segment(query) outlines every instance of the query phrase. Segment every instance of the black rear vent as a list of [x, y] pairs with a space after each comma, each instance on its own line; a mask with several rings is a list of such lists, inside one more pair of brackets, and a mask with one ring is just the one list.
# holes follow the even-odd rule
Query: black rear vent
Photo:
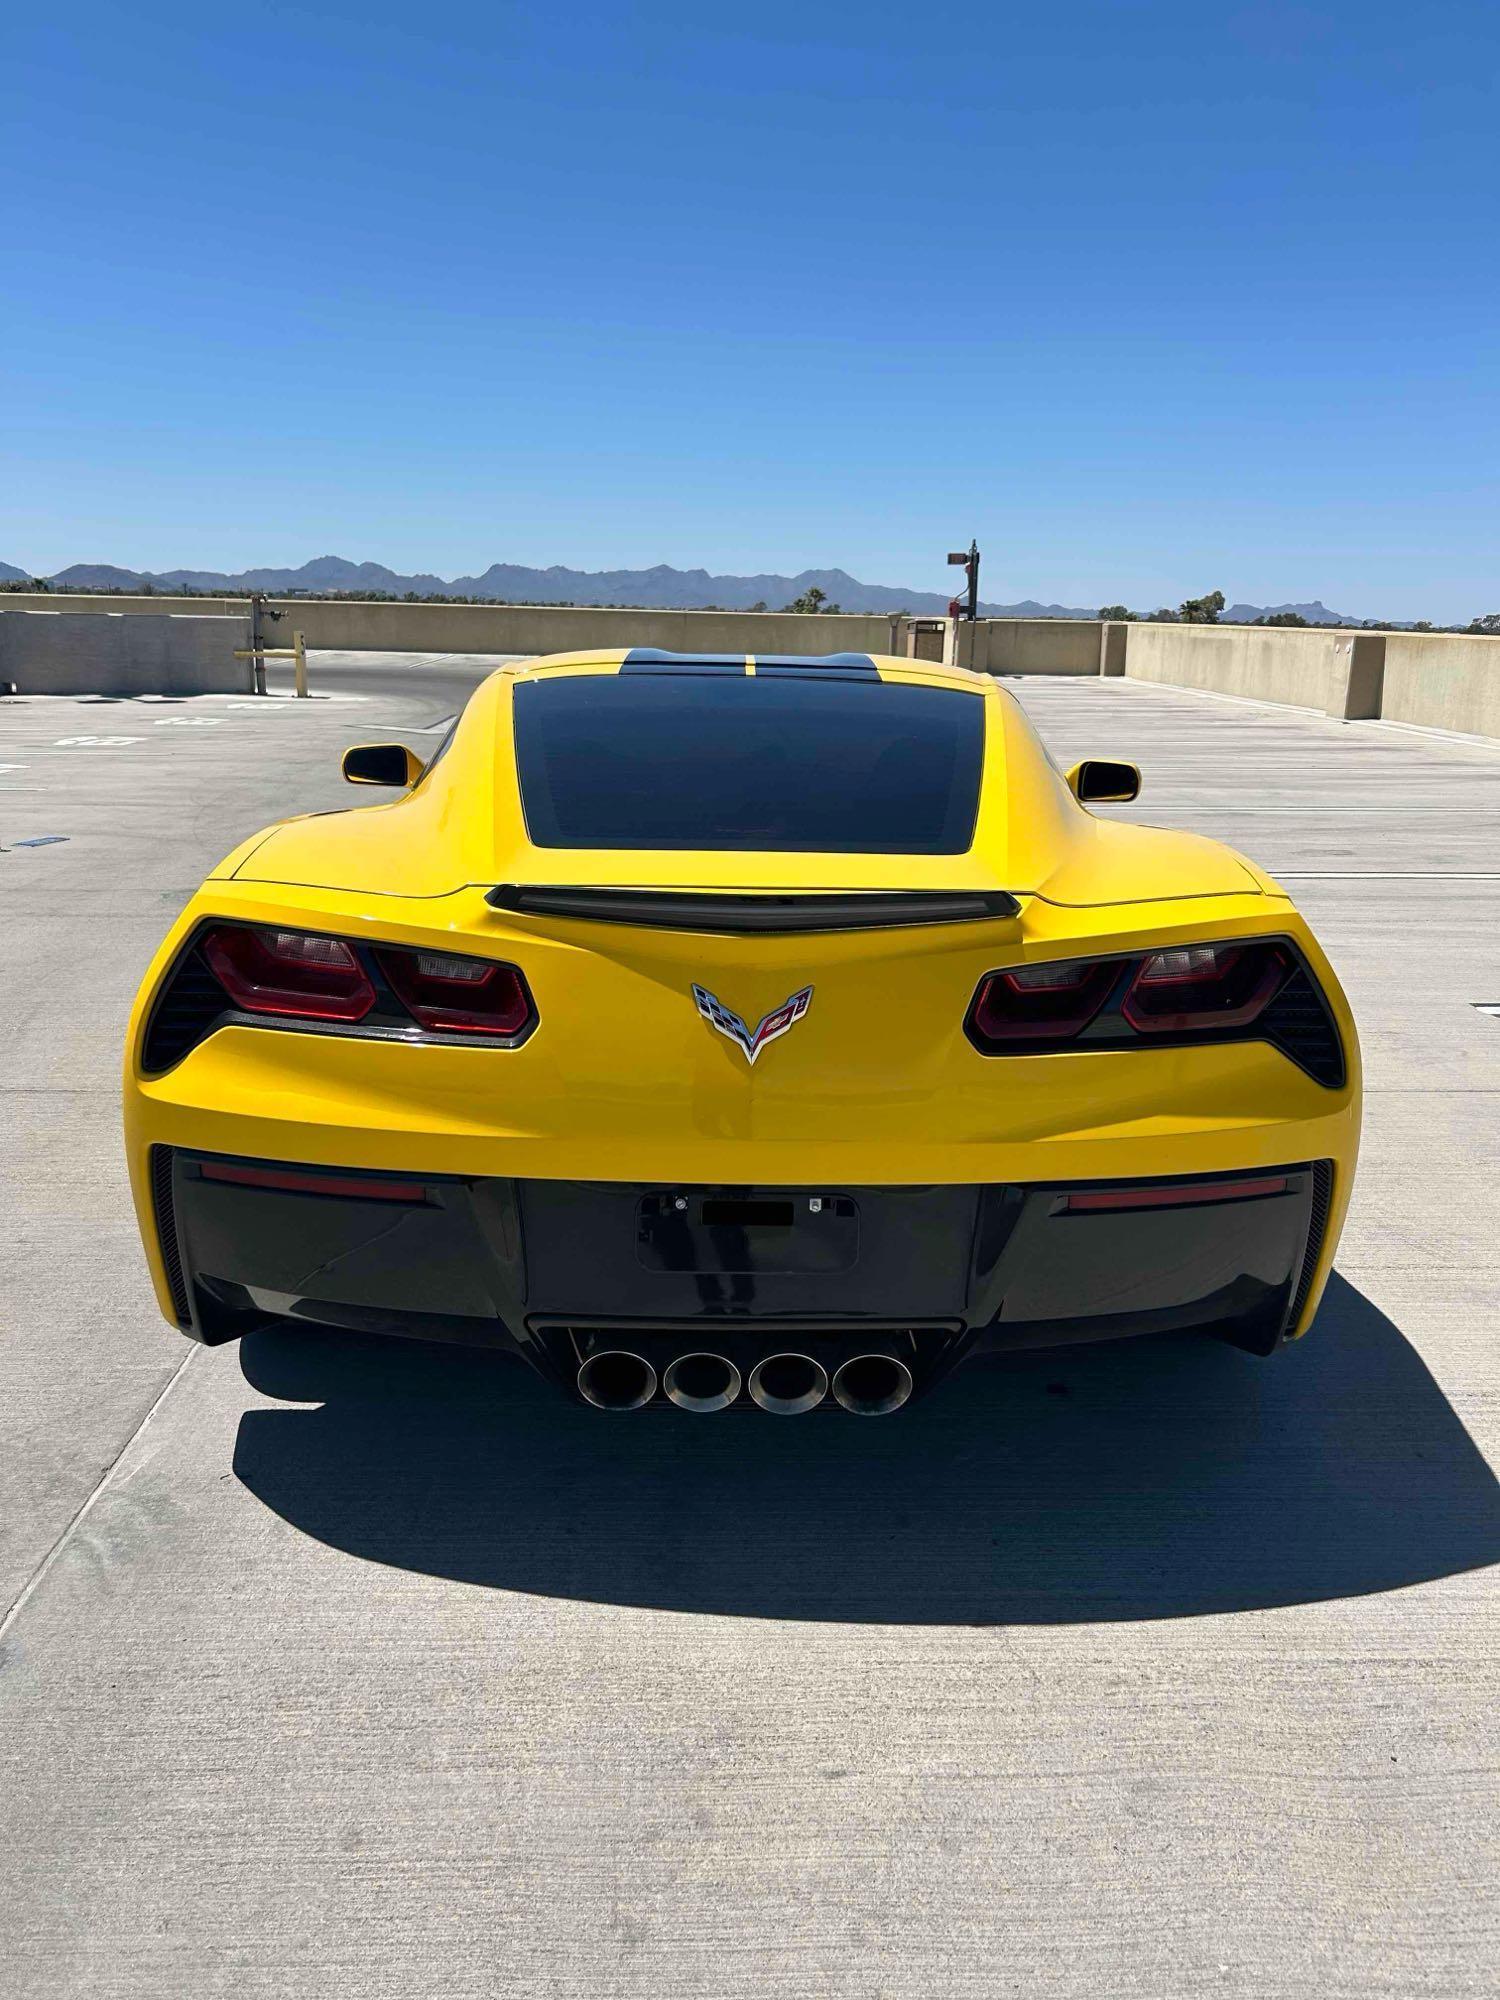
[[142, 1066], [149, 1073], [159, 1073], [172, 1067], [208, 1034], [214, 1023], [230, 1006], [226, 994], [209, 970], [195, 944], [180, 959], [164, 983], [148, 1025], [142, 1055]]
[[155, 1145], [150, 1151], [150, 1177], [155, 1217], [162, 1257], [178, 1324], [185, 1329], [190, 1325], [190, 1308], [178, 1241], [173, 1193], [173, 1148]]
[[1342, 1047], [1333, 1018], [1319, 990], [1300, 965], [1254, 1027], [1254, 1037], [1269, 1040], [1323, 1086], [1330, 1088], [1342, 1088], [1346, 1073]]
[[1330, 1213], [1333, 1181], [1333, 1169], [1331, 1161], [1323, 1160], [1312, 1163], [1311, 1172], [1312, 1183], [1308, 1231], [1301, 1272], [1296, 1292], [1285, 1326], [1285, 1332], [1288, 1337], [1298, 1324], [1307, 1300], [1324, 1243]]

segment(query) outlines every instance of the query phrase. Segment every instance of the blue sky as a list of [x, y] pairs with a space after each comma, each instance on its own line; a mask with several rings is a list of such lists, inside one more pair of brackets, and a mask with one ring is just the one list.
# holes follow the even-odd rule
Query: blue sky
[[233, 568], [334, 553], [450, 575], [500, 561], [755, 570], [839, 564], [870, 580], [943, 589], [943, 551], [979, 536], [987, 597], [1153, 606], [1212, 588], [1261, 603], [1317, 596], [1347, 613], [1449, 620], [1500, 608], [1497, 187], [1500, 8], [1476, 5], [896, 4], [517, 6], [111, 6], [79, 3], [14, 15], [5, 31], [0, 170], [7, 224], [0, 274], [0, 559], [45, 571], [75, 560]]

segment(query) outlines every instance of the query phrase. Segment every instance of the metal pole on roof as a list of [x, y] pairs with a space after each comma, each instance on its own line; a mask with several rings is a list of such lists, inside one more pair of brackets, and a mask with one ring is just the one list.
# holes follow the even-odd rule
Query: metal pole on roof
[[265, 695], [267, 691], [264, 660], [262, 650], [261, 621], [262, 593], [252, 592], [250, 596], [250, 648], [253, 666], [253, 690], [256, 695]]
[[967, 551], [949, 551], [947, 561], [950, 566], [959, 566], [965, 568], [967, 583], [967, 601], [959, 610], [958, 615], [970, 621], [978, 618], [980, 553], [976, 541], [971, 539], [971, 545]]

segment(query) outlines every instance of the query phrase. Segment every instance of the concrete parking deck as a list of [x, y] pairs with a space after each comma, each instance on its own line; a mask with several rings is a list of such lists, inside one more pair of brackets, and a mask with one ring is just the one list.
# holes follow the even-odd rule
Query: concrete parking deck
[[1299, 896], [1346, 983], [1362, 1028], [1369, 1091], [1364, 1159], [1336, 1279], [1313, 1336], [1273, 1362], [1170, 1340], [1022, 1358], [970, 1373], [890, 1423], [600, 1419], [482, 1355], [301, 1335], [198, 1351], [158, 1321], [134, 1235], [118, 1133], [117, 1062], [130, 994], [167, 921], [214, 859], [270, 817], [344, 802], [338, 751], [391, 731], [426, 749], [478, 666], [320, 659], [314, 700], [0, 701], [6, 1227], [0, 1306], [0, 1984], [8, 1995], [628, 1996], [628, 2000], [848, 1996], [1459, 1996], [1494, 1992], [1498, 1672], [1492, 1564], [1500, 1553], [1500, 1069], [1500, 871], [1500, 749], [1109, 680], [1014, 683], [1061, 762], [1087, 752], [1138, 759], [1147, 777], [1135, 817], [1197, 827], [1254, 854]]

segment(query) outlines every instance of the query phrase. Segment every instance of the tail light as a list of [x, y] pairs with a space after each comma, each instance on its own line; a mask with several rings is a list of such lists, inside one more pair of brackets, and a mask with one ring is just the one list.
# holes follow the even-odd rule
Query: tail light
[[1292, 969], [1289, 954], [1276, 943], [1259, 942], [1246, 944], [1205, 944], [1180, 947], [1153, 954], [1139, 965], [1121, 1008], [1129, 1024], [1142, 1034], [1191, 1033], [1207, 1029], [1247, 1027], [1266, 1009]]
[[1326, 1088], [1341, 1088], [1346, 1074], [1342, 1045], [1326, 999], [1296, 947], [1285, 938], [1187, 943], [1149, 952], [1047, 962], [992, 971], [978, 983], [964, 1024], [970, 1040], [987, 1055], [1124, 1049], [1150, 1040], [1184, 1042], [1250, 1039], [1269, 1041]]
[[525, 1027], [530, 1015], [530, 996], [515, 966], [473, 958], [416, 951], [381, 950], [376, 953], [380, 968], [399, 999], [422, 1026], [436, 1032], [512, 1036]]
[[342, 940], [296, 932], [224, 927], [212, 929], [202, 940], [202, 950], [209, 967], [235, 1005], [244, 1011], [352, 1024], [365, 1018], [376, 1002], [375, 988], [353, 948]]
[[536, 1026], [537, 1012], [524, 976], [515, 965], [476, 956], [383, 945], [374, 948], [356, 940], [272, 927], [214, 924], [201, 931], [179, 957], [156, 1000], [142, 1046], [142, 1066], [153, 1075], [173, 1066], [227, 1018], [261, 1018], [384, 1039], [482, 1040], [493, 1046], [515, 1047]]
[[1079, 1034], [1097, 1015], [1115, 982], [1118, 968], [1113, 962], [1079, 960], [1017, 968], [993, 973], [981, 985], [973, 1010], [973, 1026], [978, 1035], [991, 1045], [1041, 1040], [1066, 1040]]

